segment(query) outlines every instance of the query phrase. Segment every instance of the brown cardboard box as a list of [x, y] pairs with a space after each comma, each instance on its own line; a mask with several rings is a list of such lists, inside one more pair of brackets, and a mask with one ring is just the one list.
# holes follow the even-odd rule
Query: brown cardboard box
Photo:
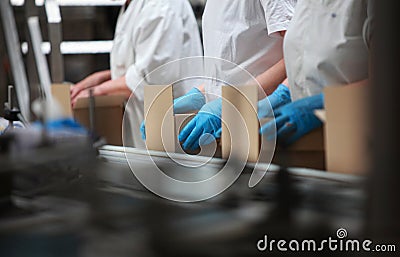
[[[258, 96], [257, 87], [246, 86], [244, 87], [223, 87], [222, 91], [224, 99], [222, 110], [223, 129], [222, 136], [222, 154], [223, 158], [227, 158], [230, 154], [231, 138], [239, 139], [239, 146], [243, 145], [249, 146], [249, 156], [248, 160], [251, 162], [257, 161], [260, 153], [259, 123], [256, 111]], [[173, 120], [172, 125], [174, 125], [174, 133], [169, 137], [175, 145], [175, 152], [184, 153], [177, 139], [178, 135], [181, 130], [194, 116], [194, 114], [182, 114], [173, 116], [170, 112], [168, 115], [169, 119], [164, 118], [168, 109], [172, 104], [172, 90], [167, 86], [152, 86], [150, 87], [145, 87], [145, 111], [150, 108], [150, 104], [154, 99], [158, 99], [151, 108], [157, 111], [147, 113], [146, 124], [152, 124], [152, 126], [146, 126], [147, 143], [149, 147], [149, 134], [148, 129], [152, 128], [154, 143], [158, 148], [148, 148], [154, 150], [165, 151], [162, 145], [159, 145], [161, 141], [161, 125], [162, 121]], [[324, 169], [325, 165], [324, 143], [323, 130], [322, 128], [308, 134], [288, 148], [277, 147], [273, 161], [273, 163], [289, 166], [304, 167], [319, 169]], [[238, 128], [238, 111], [246, 126], [245, 128]], [[188, 153], [209, 156], [210, 149], [203, 149], [199, 152]], [[221, 156], [221, 147], [218, 145], [215, 156]], [[249, 145], [241, 142], [247, 138], [242, 135], [249, 135]], [[228, 133], [227, 126], [232, 126]], [[228, 101], [233, 105], [229, 105]], [[167, 127], [171, 127], [170, 123]]]
[[370, 153], [370, 149], [368, 135], [369, 135], [367, 118], [366, 106], [367, 92], [367, 87], [340, 86], [342, 87], [327, 87], [325, 90], [326, 128], [326, 154], [327, 170], [332, 172], [358, 174], [365, 173], [370, 164], [368, 157]]
[[[108, 144], [122, 146], [122, 124], [124, 112], [124, 108], [126, 99], [124, 96], [114, 95], [116, 96], [98, 96], [94, 97], [95, 105], [94, 125], [95, 131], [98, 135], [104, 137]], [[90, 128], [89, 111], [89, 98], [83, 98], [78, 100], [73, 110], [75, 119], [81, 124], [87, 128]]]
[[324, 133], [323, 128], [319, 128], [309, 133], [300, 139], [292, 145], [286, 148], [284, 148], [277, 146], [274, 157], [273, 158], [272, 163], [280, 165], [287, 167], [300, 167], [316, 169], [321, 170], [325, 170], [325, 160]]
[[[283, 166], [288, 167], [300, 167], [321, 170], [325, 170], [325, 153], [324, 132], [323, 128], [319, 128], [307, 134], [291, 145], [287, 147], [282, 147], [277, 144], [275, 150], [272, 161], [272, 163]], [[263, 125], [272, 119], [267, 118], [262, 120], [259, 122]], [[269, 144], [264, 137], [261, 138], [263, 144]]]
[[222, 86], [222, 134], [221, 138], [222, 146], [222, 157], [226, 159], [234, 152], [239, 156], [247, 156], [248, 162], [257, 162], [260, 153], [259, 124], [257, 113], [258, 89], [257, 85], [248, 85], [244, 86]]
[[[231, 138], [235, 138], [239, 140], [244, 140], [244, 135], [249, 135], [250, 145], [250, 152], [248, 160], [251, 162], [257, 161], [260, 153], [260, 143], [262, 139], [264, 144], [269, 144], [265, 139], [259, 136], [259, 123], [256, 111], [257, 109], [258, 92], [256, 87], [244, 86], [246, 87], [222, 87], [222, 93], [224, 98], [231, 103], [236, 110], [229, 106], [227, 102], [223, 100], [223, 106], [222, 117], [223, 121], [222, 144], [222, 149], [223, 159], [229, 156]], [[321, 170], [325, 169], [325, 154], [323, 129], [321, 128], [309, 133], [289, 147], [283, 148], [278, 146], [276, 147], [272, 162], [276, 164], [291, 167], [301, 167], [317, 169]], [[240, 131], [237, 125], [239, 121], [237, 115], [237, 110], [243, 118], [246, 124], [246, 131]], [[236, 135], [230, 135], [227, 128], [228, 124], [233, 127], [229, 129], [231, 133], [236, 133]], [[271, 156], [272, 152], [265, 154], [260, 157], [262, 158]], [[267, 152], [273, 150], [271, 147], [263, 146]], [[263, 124], [271, 119], [265, 119], [259, 122]]]
[[51, 86], [51, 90], [53, 98], [59, 103], [62, 109], [64, 117], [72, 117], [71, 99], [70, 94], [70, 90], [71, 84], [54, 84]]
[[[196, 114], [192, 113], [194, 114], [178, 114], [174, 115], [175, 125], [175, 137], [178, 138], [179, 134], [184, 127], [194, 118]], [[178, 139], [176, 139], [176, 147], [175, 145], [176, 151], [177, 153], [181, 153], [184, 154], [185, 152], [182, 148], [182, 147]], [[198, 151], [190, 154], [197, 154], [200, 152]]]
[[195, 117], [196, 113], [190, 113], [188, 114], [176, 114], [174, 115], [175, 123], [176, 149], [176, 153], [195, 155], [205, 156], [212, 157], [220, 158], [222, 154], [221, 151], [221, 147], [220, 140], [217, 140], [216, 145], [211, 144], [206, 146], [204, 146], [200, 149], [193, 151], [184, 151], [178, 139], [179, 134], [184, 127]]
[[146, 128], [146, 145], [149, 150], [170, 152], [174, 152], [176, 147], [175, 130], [173, 111], [173, 98], [172, 85], [162, 86], [151, 85], [151, 86], [144, 86], [144, 112]]

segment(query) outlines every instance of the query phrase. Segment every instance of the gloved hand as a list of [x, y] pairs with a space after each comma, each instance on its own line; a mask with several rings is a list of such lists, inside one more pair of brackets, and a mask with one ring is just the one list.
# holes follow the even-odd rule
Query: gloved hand
[[265, 124], [260, 130], [260, 134], [266, 134], [268, 140], [272, 140], [275, 135], [271, 135], [276, 122], [277, 141], [282, 145], [287, 146], [293, 143], [309, 132], [323, 125], [322, 123], [314, 114], [314, 110], [321, 109], [324, 107], [324, 98], [322, 93], [311, 97], [304, 98], [281, 107], [275, 111], [275, 121], [271, 121]]
[[183, 143], [183, 148], [186, 150], [196, 150], [199, 146], [199, 140], [202, 139], [201, 144], [206, 145], [207, 143], [211, 143], [212, 140], [210, 140], [211, 136], [208, 136], [205, 140], [208, 142], [204, 142], [202, 136], [207, 134], [211, 135], [215, 138], [220, 138], [222, 130], [221, 120], [222, 106], [222, 99], [220, 98], [204, 105], [196, 116], [184, 127], [179, 136], [179, 141]]
[[198, 88], [194, 87], [194, 88], [184, 95], [174, 100], [174, 114], [180, 114], [187, 113], [193, 111], [197, 111], [201, 109], [206, 102], [205, 96], [204, 95]]
[[[188, 113], [192, 111], [197, 111], [201, 109], [202, 107], [206, 102], [205, 96], [203, 94], [198, 88], [194, 87], [189, 92], [182, 96], [174, 100], [173, 106], [174, 110], [174, 114], [179, 114]], [[145, 126], [144, 121], [141, 123], [140, 130], [142, 137], [143, 141], [144, 140], [146, 139], [145, 130]]]
[[[273, 115], [273, 111], [282, 106], [286, 104], [291, 102], [291, 100], [290, 91], [286, 85], [280, 84], [274, 92], [269, 96], [258, 102], [258, 115], [259, 119], [265, 118], [274, 116]], [[269, 108], [269, 106], [268, 101], [269, 101], [272, 108], [273, 109]]]

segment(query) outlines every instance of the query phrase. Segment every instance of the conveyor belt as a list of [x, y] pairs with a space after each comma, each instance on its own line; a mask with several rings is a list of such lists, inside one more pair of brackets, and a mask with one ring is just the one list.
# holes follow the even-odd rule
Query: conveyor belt
[[[99, 151], [99, 157], [106, 162], [123, 165], [127, 165], [127, 156], [133, 161], [138, 164], [146, 166], [151, 160], [166, 164], [173, 164], [174, 160], [183, 163], [181, 164], [198, 165], [207, 162], [206, 166], [209, 168], [218, 168], [226, 162], [222, 159], [199, 156], [194, 156], [176, 153], [169, 153], [154, 151], [149, 151], [145, 149], [129, 148], [108, 145], [100, 148]], [[364, 181], [363, 177], [351, 175], [334, 173], [310, 169], [293, 167], [288, 169], [291, 174], [295, 176], [307, 178], [313, 178], [323, 180], [354, 184], [358, 184]], [[280, 168], [279, 166], [273, 164], [269, 165], [267, 163], [263, 164], [258, 164], [254, 171], [261, 172], [268, 170], [268, 173], [275, 174]], [[247, 165], [251, 168], [254, 168], [254, 164], [250, 163]], [[151, 158], [148, 157], [150, 153]]]
[[[277, 238], [323, 238], [334, 234], [338, 228], [345, 228], [351, 236], [359, 237], [363, 222], [362, 212], [366, 201], [362, 188], [357, 183], [362, 182], [362, 178], [305, 169], [291, 168], [289, 174], [275, 165], [270, 165], [266, 176], [256, 188], [249, 188], [247, 184], [250, 176], [249, 172], [244, 172], [232, 186], [221, 194], [209, 200], [191, 204], [162, 200], [147, 191], [135, 178], [129, 168], [127, 158], [136, 168], [150, 170], [152, 160], [162, 167], [176, 169], [180, 165], [172, 160], [193, 164], [208, 163], [196, 169], [186, 168], [192, 172], [200, 173], [219, 168], [226, 163], [223, 159], [156, 152], [150, 152], [152, 159], [146, 150], [109, 146], [103, 146], [99, 151], [98, 161], [88, 162], [89, 165], [78, 170], [80, 175], [77, 179], [67, 182], [61, 187], [45, 195], [32, 198], [14, 197], [15, 207], [9, 211], [6, 219], [0, 220], [0, 237], [4, 243], [1, 252], [8, 256], [27, 256], [33, 253], [39, 256], [77, 256], [68, 252], [68, 248], [88, 254], [82, 256], [259, 256], [255, 243], [265, 235]], [[52, 247], [40, 249], [35, 246], [37, 241]], [[62, 255], [52, 253], [53, 249], [68, 254]], [[37, 175], [43, 174], [41, 167], [35, 170]], [[121, 249], [126, 249], [126, 254], [121, 255]], [[20, 242], [24, 242], [24, 247], [20, 247]], [[81, 157], [88, 154], [78, 153]]]

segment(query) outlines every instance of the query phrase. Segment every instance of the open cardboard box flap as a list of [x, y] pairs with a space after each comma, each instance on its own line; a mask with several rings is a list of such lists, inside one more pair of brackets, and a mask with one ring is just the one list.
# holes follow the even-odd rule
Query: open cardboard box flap
[[367, 115], [367, 98], [368, 88], [365, 86], [334, 86], [325, 88], [324, 92], [325, 94], [326, 126], [326, 137], [325, 139], [327, 148], [326, 158], [328, 171], [343, 173], [360, 174], [365, 173], [369, 165], [369, 151], [370, 149], [368, 136], [371, 135], [370, 126], [365, 126], [368, 124]]
[[59, 103], [61, 108], [62, 108], [63, 115], [66, 117], [72, 117], [73, 115], [72, 111], [71, 104], [70, 90], [71, 84], [63, 83], [65, 84], [52, 84], [51, 89], [52, 95], [55, 100]]

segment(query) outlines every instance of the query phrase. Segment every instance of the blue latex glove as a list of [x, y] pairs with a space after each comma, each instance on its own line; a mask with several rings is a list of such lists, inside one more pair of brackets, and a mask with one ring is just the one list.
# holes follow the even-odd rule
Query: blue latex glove
[[[192, 111], [197, 111], [201, 109], [206, 102], [205, 96], [203, 94], [200, 90], [195, 87], [189, 91], [189, 92], [182, 96], [174, 100], [173, 106], [174, 110], [174, 114], [179, 114], [188, 113]], [[145, 125], [144, 121], [141, 123], [140, 130], [142, 137], [143, 141], [144, 140], [146, 139], [145, 130]]]
[[203, 106], [197, 115], [184, 127], [179, 136], [179, 141], [183, 143], [183, 148], [186, 150], [195, 150], [199, 148], [199, 144], [200, 138], [202, 146], [212, 142], [213, 138], [220, 138], [222, 130], [221, 120], [222, 106], [222, 98], [217, 99], [217, 100], [210, 102]]
[[285, 146], [290, 145], [306, 134], [315, 129], [322, 126], [322, 122], [314, 115], [314, 110], [323, 109], [324, 105], [324, 98], [322, 93], [311, 97], [304, 98], [281, 107], [275, 111], [275, 121], [271, 121], [267, 123], [260, 129], [260, 133], [268, 135], [267, 139], [272, 140], [274, 136], [271, 135], [276, 123], [277, 139], [279, 143]]
[[145, 123], [146, 122], [142, 121], [140, 128], [141, 135], [143, 140], [146, 140], [145, 127]]
[[50, 130], [57, 130], [68, 129], [76, 131], [76, 132], [87, 133], [87, 131], [78, 123], [73, 119], [71, 118], [64, 118], [62, 119], [50, 121], [46, 123], [46, 128]]
[[[291, 98], [290, 91], [286, 85], [280, 84], [274, 92], [269, 96], [258, 102], [258, 115], [259, 119], [265, 118], [274, 116], [273, 115], [273, 111], [282, 106], [291, 102]], [[272, 108], [273, 109], [269, 108], [269, 106], [268, 101], [269, 101]]]
[[194, 88], [184, 95], [174, 100], [174, 114], [179, 114], [188, 113], [192, 111], [197, 111], [201, 109], [206, 102], [205, 96], [203, 94], [200, 90], [195, 87]]
[[54, 120], [46, 122], [45, 125], [42, 124], [38, 122], [33, 123], [32, 126], [36, 128], [42, 129], [45, 126], [48, 132], [52, 133], [65, 132], [73, 133], [77, 134], [86, 135], [88, 134], [88, 131], [82, 126], [72, 118], [62, 118], [60, 119]]

